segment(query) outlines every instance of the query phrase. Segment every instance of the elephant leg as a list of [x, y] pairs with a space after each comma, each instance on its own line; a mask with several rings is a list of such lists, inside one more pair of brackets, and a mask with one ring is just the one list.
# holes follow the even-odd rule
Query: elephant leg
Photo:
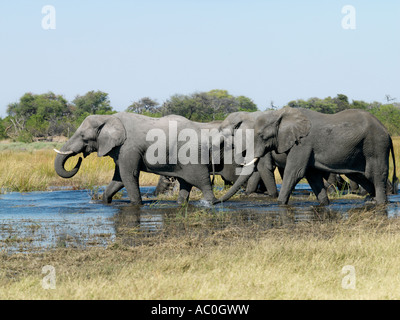
[[114, 195], [124, 187], [124, 185], [122, 182], [118, 181], [111, 181], [110, 183], [103, 194], [102, 200], [103, 202], [108, 204], [112, 202], [112, 199]]
[[280, 175], [281, 179], [283, 179], [284, 175], [284, 168], [278, 167], [278, 171]]
[[309, 150], [298, 148], [292, 148], [289, 154], [288, 154], [286, 166], [284, 172], [283, 180], [281, 190], [279, 194], [278, 201], [279, 204], [288, 204], [289, 198], [292, 192], [299, 181], [304, 177], [306, 173], [311, 150]]
[[189, 197], [192, 187], [192, 185], [180, 178], [178, 178], [179, 183], [180, 185], [180, 189], [177, 202], [179, 203], [177, 204], [183, 204], [189, 201]]
[[375, 189], [374, 184], [363, 175], [364, 174], [358, 173], [350, 173], [345, 175], [366, 190], [366, 192], [370, 194], [371, 197], [375, 197]]
[[161, 194], [165, 193], [169, 191], [173, 183], [173, 182], [171, 179], [171, 178], [164, 176], [160, 175], [159, 180], [154, 193], [157, 196]]
[[279, 194], [278, 193], [274, 172], [273, 170], [261, 170], [260, 173], [261, 178], [265, 186], [270, 197], [275, 198], [277, 198]]
[[336, 175], [337, 174], [331, 173], [326, 177], [325, 176], [326, 182], [324, 185], [328, 192], [329, 193], [336, 193], [336, 184], [337, 180]]
[[[130, 200], [132, 204], [136, 205], [138, 204], [142, 204], [142, 199], [139, 186], [139, 177], [140, 171], [138, 165], [134, 166], [130, 165], [129, 166], [121, 165], [122, 159], [120, 161], [120, 173], [122, 182], [125, 187], [128, 194]], [[125, 162], [128, 163], [130, 162]]]
[[114, 195], [124, 187], [124, 185], [121, 180], [119, 169], [119, 165], [116, 165], [113, 178], [103, 194], [102, 199], [103, 202], [108, 204], [112, 202], [112, 199]]
[[323, 179], [324, 174], [317, 170], [312, 169], [308, 169], [306, 174], [306, 178], [307, 178], [309, 184], [317, 198], [317, 199], [321, 205], [329, 205], [329, 200]]
[[357, 183], [351, 179], [349, 179], [350, 188], [351, 192], [358, 193], [360, 188], [359, 187], [358, 183]]
[[248, 195], [257, 191], [257, 189], [260, 179], [260, 173], [258, 172], [254, 172], [249, 179], [247, 183], [245, 194]]
[[207, 202], [212, 203], [216, 199], [214, 195], [211, 183], [209, 171], [207, 166], [203, 165], [194, 165], [192, 166], [188, 166], [187, 171], [184, 176], [185, 176], [185, 181], [190, 184], [198, 188], [202, 191], [203, 195], [202, 199]]
[[388, 177], [387, 172], [376, 172], [373, 176], [373, 181], [375, 189], [375, 197], [377, 204], [385, 204], [387, 201], [387, 183]]

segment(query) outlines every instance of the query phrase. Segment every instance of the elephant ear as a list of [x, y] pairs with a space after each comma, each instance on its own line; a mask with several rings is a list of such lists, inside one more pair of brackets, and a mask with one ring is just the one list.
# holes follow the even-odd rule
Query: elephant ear
[[126, 139], [126, 132], [124, 127], [122, 123], [117, 117], [111, 116], [104, 124], [100, 129], [97, 141], [98, 141], [98, 149], [97, 153], [99, 157], [105, 156], [107, 154], [114, 148], [123, 144]]
[[308, 118], [303, 115], [298, 109], [292, 108], [284, 108], [279, 125], [278, 129], [277, 142], [277, 153], [284, 153], [291, 149], [295, 144], [299, 143], [300, 139], [308, 135], [310, 131], [311, 127], [311, 123]]

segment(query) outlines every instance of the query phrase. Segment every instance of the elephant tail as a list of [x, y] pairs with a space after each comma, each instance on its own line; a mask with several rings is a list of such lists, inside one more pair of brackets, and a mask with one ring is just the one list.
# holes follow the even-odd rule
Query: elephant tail
[[212, 179], [211, 184], [213, 187], [215, 180], [215, 165], [213, 159], [212, 160]]
[[391, 142], [390, 149], [392, 155], [393, 167], [392, 185], [392, 190], [391, 194], [397, 194], [398, 192], [398, 183], [399, 181], [396, 175], [396, 166], [394, 150], [392, 139], [390, 137], [390, 144]]

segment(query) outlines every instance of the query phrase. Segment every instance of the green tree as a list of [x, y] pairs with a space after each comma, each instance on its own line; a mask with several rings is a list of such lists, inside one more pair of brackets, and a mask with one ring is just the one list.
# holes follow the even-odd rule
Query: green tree
[[107, 114], [113, 112], [108, 95], [109, 94], [101, 91], [88, 91], [84, 96], [77, 95], [72, 102], [75, 106], [75, 113], [78, 118], [84, 113], [91, 114]]
[[370, 110], [369, 111], [377, 117], [384, 125], [388, 130], [391, 135], [400, 135], [400, 109], [396, 107], [392, 104], [384, 104], [386, 105], [382, 105], [378, 108], [374, 108]]
[[160, 105], [154, 100], [148, 97], [144, 97], [132, 103], [126, 110], [127, 112], [131, 112], [139, 114], [148, 115], [154, 116], [161, 115]]
[[256, 111], [257, 107], [252, 100], [244, 96], [235, 97], [224, 90], [215, 89], [210, 91], [195, 93], [188, 95], [172, 95], [162, 106], [162, 111], [163, 115], [172, 114], [176, 114], [181, 115], [191, 120], [198, 121], [205, 121], [220, 120], [225, 118], [230, 113], [238, 111]]
[[348, 97], [343, 94], [339, 94], [334, 98], [328, 97], [321, 99], [316, 97], [310, 98], [306, 101], [302, 99], [298, 100], [289, 101], [288, 106], [295, 108], [304, 108], [312, 110], [323, 113], [331, 114], [339, 112], [350, 108], [350, 105], [348, 101]]
[[365, 110], [376, 116], [388, 130], [391, 135], [400, 135], [400, 105], [396, 103], [387, 104], [383, 105], [378, 102], [367, 102], [360, 100], [354, 100], [350, 104], [347, 95], [339, 94], [334, 98], [328, 97], [323, 99], [317, 98], [311, 98], [305, 101], [301, 99], [290, 101], [287, 106], [298, 108], [304, 108], [313, 110], [324, 113], [334, 113], [348, 109], [358, 109]]
[[200, 120], [197, 118], [201, 117], [201, 113], [199, 116], [199, 111], [201, 111], [201, 108], [199, 108], [198, 101], [192, 97], [185, 95], [175, 94], [163, 103], [162, 108], [162, 114], [165, 115], [173, 114], [180, 115], [186, 117], [190, 120]]
[[245, 96], [238, 96], [236, 99], [239, 104], [239, 111], [242, 111], [253, 112], [258, 110], [257, 105], [249, 98]]
[[339, 112], [350, 108], [350, 106], [347, 95], [342, 94], [337, 94], [337, 95], [334, 99], [333, 97], [333, 101], [336, 106], [336, 111], [334, 112]]
[[8, 137], [6, 131], [6, 124], [5, 120], [0, 117], [0, 140], [6, 139]]
[[20, 99], [19, 102], [9, 104], [7, 108], [8, 117], [6, 118], [7, 126], [7, 133], [11, 138], [23, 137], [22, 140], [29, 140], [29, 137], [42, 137], [61, 133], [57, 125], [61, 120], [66, 121], [71, 117], [72, 112], [70, 104], [67, 101], [62, 95], [57, 95], [52, 92], [42, 94], [25, 93]]

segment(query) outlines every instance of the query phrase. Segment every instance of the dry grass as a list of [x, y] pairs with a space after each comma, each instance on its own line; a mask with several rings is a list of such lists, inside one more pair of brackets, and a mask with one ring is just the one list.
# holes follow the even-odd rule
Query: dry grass
[[[389, 220], [375, 212], [355, 213], [347, 220], [306, 223], [264, 230], [243, 229], [232, 227], [205, 237], [193, 234], [174, 237], [156, 239], [151, 246], [128, 247], [117, 244], [107, 249], [95, 249], [83, 250], [61, 249], [40, 254], [0, 256], [0, 298], [5, 299], [400, 299], [400, 279], [398, 273], [400, 242], [400, 221], [396, 219]], [[56, 273], [56, 289], [43, 290], [41, 283], [44, 276], [41, 272], [44, 265], [54, 266]], [[352, 265], [355, 271], [355, 289], [344, 289], [341, 282], [347, 274], [342, 274], [342, 267]]]
[[[43, 149], [37, 150], [33, 149], [31, 150], [6, 150], [0, 151], [0, 186], [6, 190], [24, 192], [37, 190], [41, 191], [46, 190], [50, 187], [69, 187], [75, 189], [81, 189], [92, 188], [95, 186], [107, 185], [111, 180], [113, 175], [115, 166], [113, 160], [108, 157], [100, 158], [93, 154], [85, 158], [77, 175], [70, 179], [59, 178], [54, 169], [55, 152], [48, 149]], [[158, 176], [150, 173], [143, 173], [140, 178], [142, 185], [155, 185], [158, 180]], [[73, 158], [67, 161], [66, 166], [67, 169], [72, 169], [76, 163], [77, 159]]]

